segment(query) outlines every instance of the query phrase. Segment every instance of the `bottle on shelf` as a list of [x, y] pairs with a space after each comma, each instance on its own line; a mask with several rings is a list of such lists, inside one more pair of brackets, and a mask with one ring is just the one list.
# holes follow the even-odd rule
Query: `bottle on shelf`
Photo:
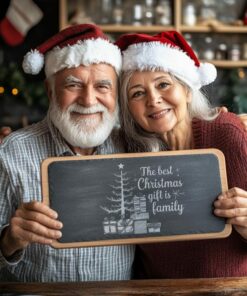
[[224, 43], [220, 43], [216, 49], [215, 54], [215, 59], [218, 60], [226, 60], [228, 59], [227, 52], [227, 45]]
[[122, 0], [116, 0], [114, 1], [113, 14], [113, 23], [116, 24], [122, 24], [123, 18], [123, 5]]
[[135, 25], [139, 26], [137, 25], [142, 25], [143, 21], [143, 8], [141, 4], [138, 3], [133, 5], [133, 12], [132, 23], [135, 27]]
[[152, 0], [145, 0], [145, 5], [143, 11], [144, 9], [144, 20], [143, 24], [146, 25], [152, 25], [154, 22], [154, 1]]
[[101, 18], [100, 23], [103, 24], [107, 24], [111, 23], [112, 19], [111, 21], [112, 9], [112, 1], [110, 0], [102, 0], [101, 3]]
[[216, 4], [215, 0], [202, 0], [202, 2], [200, 10], [200, 21], [202, 22], [206, 22], [212, 20], [216, 20], [217, 18], [217, 13]]
[[156, 6], [155, 11], [155, 23], [158, 25], [171, 25], [172, 23], [172, 13], [171, 2], [168, 0], [159, 0]]
[[238, 44], [232, 44], [231, 48], [229, 50], [228, 57], [229, 55], [229, 60], [234, 61], [239, 61], [241, 58], [241, 54], [240, 45]]
[[213, 60], [215, 57], [215, 53], [213, 47], [213, 41], [212, 37], [208, 36], [207, 36], [204, 41], [204, 48], [202, 52], [202, 58], [206, 60]]
[[193, 26], [196, 24], [197, 20], [196, 9], [194, 3], [190, 2], [184, 6], [183, 13], [183, 23], [184, 25]]

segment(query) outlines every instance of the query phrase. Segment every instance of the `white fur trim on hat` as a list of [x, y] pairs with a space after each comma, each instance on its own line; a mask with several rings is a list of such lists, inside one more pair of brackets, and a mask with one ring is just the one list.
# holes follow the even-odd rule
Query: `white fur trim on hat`
[[123, 71], [134, 70], [149, 70], [158, 68], [165, 71], [169, 72], [176, 76], [187, 84], [191, 87], [201, 88], [204, 85], [206, 85], [214, 81], [216, 77], [216, 69], [213, 64], [205, 63], [206, 64], [201, 63], [200, 67], [196, 66], [194, 60], [191, 59], [187, 54], [177, 47], [173, 47], [169, 45], [160, 43], [161, 42], [148, 42], [133, 44], [128, 47], [123, 53], [123, 64], [122, 69]]
[[68, 68], [77, 67], [80, 65], [86, 65], [104, 63], [109, 64], [114, 67], [117, 73], [119, 73], [121, 69], [122, 63], [121, 53], [119, 48], [113, 44], [106, 40], [100, 38], [96, 39], [88, 39], [84, 41], [78, 41], [76, 44], [67, 46], [62, 48], [56, 47], [52, 50], [48, 52], [45, 58], [45, 69], [46, 77], [48, 77], [63, 69]]

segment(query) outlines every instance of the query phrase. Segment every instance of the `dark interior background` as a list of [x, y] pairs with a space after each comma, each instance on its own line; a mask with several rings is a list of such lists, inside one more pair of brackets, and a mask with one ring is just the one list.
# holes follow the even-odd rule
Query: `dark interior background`
[[[38, 75], [26, 75], [22, 70], [21, 66], [24, 55], [32, 48], [34, 48], [59, 31], [59, 0], [32, 0], [39, 6], [43, 13], [43, 17], [40, 22], [29, 30], [23, 43], [17, 46], [12, 47], [5, 43], [0, 33], [0, 90], [4, 88], [4, 91], [0, 92], [0, 126], [6, 125], [10, 126], [14, 129], [36, 122], [42, 119], [47, 111], [48, 103], [43, 83], [44, 77], [43, 71]], [[247, 72], [246, 68], [231, 68], [226, 69], [218, 69], [218, 76], [215, 82], [205, 89], [213, 105], [218, 106], [224, 105], [231, 111], [238, 113], [247, 113]], [[4, 18], [11, 0], [0, 0], [0, 21]], [[234, 36], [225, 34], [227, 38], [247, 38], [242, 34], [234, 34]], [[210, 34], [215, 42], [219, 42], [219, 35], [211, 33]], [[12, 94], [13, 87], [19, 90], [17, 95]]]
[[[3, 94], [0, 94], [0, 125], [9, 125], [14, 129], [21, 127], [24, 125], [32, 123], [42, 119], [47, 109], [48, 101], [45, 94], [43, 85], [44, 75], [43, 71], [38, 75], [27, 75], [22, 70], [22, 61], [25, 54], [32, 48], [34, 48], [59, 31], [59, 0], [35, 0], [34, 2], [39, 6], [43, 13], [43, 17], [40, 22], [29, 30], [22, 44], [14, 47], [7, 45], [0, 34], [0, 52], [2, 57], [0, 61], [0, 86], [3, 86], [5, 90]], [[10, 0], [0, 0], [0, 20], [4, 18], [10, 3]], [[19, 91], [18, 95], [14, 96], [12, 95], [11, 91], [13, 87], [17, 87]]]

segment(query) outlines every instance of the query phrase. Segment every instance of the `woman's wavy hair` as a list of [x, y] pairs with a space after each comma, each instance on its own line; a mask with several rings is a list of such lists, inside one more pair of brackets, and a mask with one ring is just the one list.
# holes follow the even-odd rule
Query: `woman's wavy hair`
[[[135, 71], [130, 71], [122, 72], [120, 80], [120, 123], [122, 130], [123, 135], [126, 146], [127, 152], [153, 152], [160, 151], [168, 149], [167, 145], [155, 134], [146, 131], [138, 125], [129, 111], [128, 102], [128, 88], [129, 82], [132, 76]], [[214, 119], [217, 117], [218, 113], [217, 109], [212, 107], [206, 96], [200, 90], [191, 88], [181, 80], [170, 73], [169, 74], [172, 79], [177, 82], [186, 87], [191, 94], [191, 103], [188, 104], [188, 111], [190, 119], [196, 118], [209, 121]], [[156, 68], [155, 70], [151, 71], [160, 71]]]

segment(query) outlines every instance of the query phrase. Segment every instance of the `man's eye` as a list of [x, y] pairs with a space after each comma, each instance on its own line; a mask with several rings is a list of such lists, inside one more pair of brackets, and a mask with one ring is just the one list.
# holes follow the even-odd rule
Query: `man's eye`
[[73, 89], [77, 88], [81, 88], [81, 84], [77, 83], [71, 83], [67, 85], [67, 88]]
[[103, 84], [101, 84], [97, 86], [98, 90], [101, 92], [106, 92], [110, 89], [109, 85]]
[[107, 85], [100, 85], [97, 87], [102, 88], [108, 89], [110, 87]]

